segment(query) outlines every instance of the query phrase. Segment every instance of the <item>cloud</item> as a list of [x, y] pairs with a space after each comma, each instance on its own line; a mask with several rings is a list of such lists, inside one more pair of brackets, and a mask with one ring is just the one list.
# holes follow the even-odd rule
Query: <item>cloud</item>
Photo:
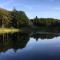
[[[0, 3], [0, 8], [2, 8], [6, 9], [11, 10], [13, 4], [13, 0], [2, 0]], [[12, 5], [11, 6], [11, 4], [12, 4]]]

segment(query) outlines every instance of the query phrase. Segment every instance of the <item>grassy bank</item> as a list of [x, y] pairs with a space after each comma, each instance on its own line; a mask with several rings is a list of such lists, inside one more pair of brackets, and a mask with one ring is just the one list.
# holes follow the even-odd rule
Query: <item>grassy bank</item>
[[0, 33], [12, 33], [22, 31], [20, 29], [10, 28], [0, 28]]

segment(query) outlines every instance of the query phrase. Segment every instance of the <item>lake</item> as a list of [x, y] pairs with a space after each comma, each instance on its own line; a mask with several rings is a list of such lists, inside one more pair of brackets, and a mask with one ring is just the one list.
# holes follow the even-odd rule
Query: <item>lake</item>
[[10, 34], [7, 33], [5, 34], [1, 34], [0, 37], [0, 60], [60, 60], [60, 33], [36, 33], [32, 34], [28, 33], [10, 33], [12, 34], [8, 33]]

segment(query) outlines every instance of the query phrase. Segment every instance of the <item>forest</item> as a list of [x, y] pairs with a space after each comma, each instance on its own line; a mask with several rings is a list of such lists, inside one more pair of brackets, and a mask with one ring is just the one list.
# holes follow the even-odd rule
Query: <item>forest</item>
[[49, 18], [39, 18], [36, 16], [35, 18], [30, 20], [32, 24], [32, 29], [37, 30], [42, 30], [55, 31], [59, 31], [60, 29], [60, 20], [59, 19]]
[[28, 30], [29, 28], [32, 29], [37, 30], [35, 29], [39, 30], [44, 29], [51, 30], [49, 29], [53, 30], [51, 29], [60, 30], [60, 20], [59, 19], [49, 18], [39, 18], [36, 16], [35, 18], [31, 19], [29, 19], [27, 15], [26, 15], [24, 11], [19, 11], [15, 9], [15, 8], [11, 11], [1, 8], [0, 9], [0, 28], [16, 28], [21, 29], [21, 28], [25, 29], [27, 27]]
[[14, 28], [18, 28], [22, 26], [28, 26], [29, 22], [29, 20], [24, 11], [18, 11], [15, 9], [14, 9], [11, 11], [10, 11], [0, 8], [0, 27], [12, 28], [10, 27]]

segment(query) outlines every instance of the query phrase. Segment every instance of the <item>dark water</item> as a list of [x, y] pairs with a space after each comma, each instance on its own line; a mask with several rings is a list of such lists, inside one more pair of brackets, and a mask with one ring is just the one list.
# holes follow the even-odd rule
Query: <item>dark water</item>
[[15, 33], [13, 34], [4, 34], [0, 35], [0, 60], [60, 60], [60, 34], [58, 33], [40, 33], [42, 34], [38, 33], [40, 34], [35, 34], [21, 33]]

